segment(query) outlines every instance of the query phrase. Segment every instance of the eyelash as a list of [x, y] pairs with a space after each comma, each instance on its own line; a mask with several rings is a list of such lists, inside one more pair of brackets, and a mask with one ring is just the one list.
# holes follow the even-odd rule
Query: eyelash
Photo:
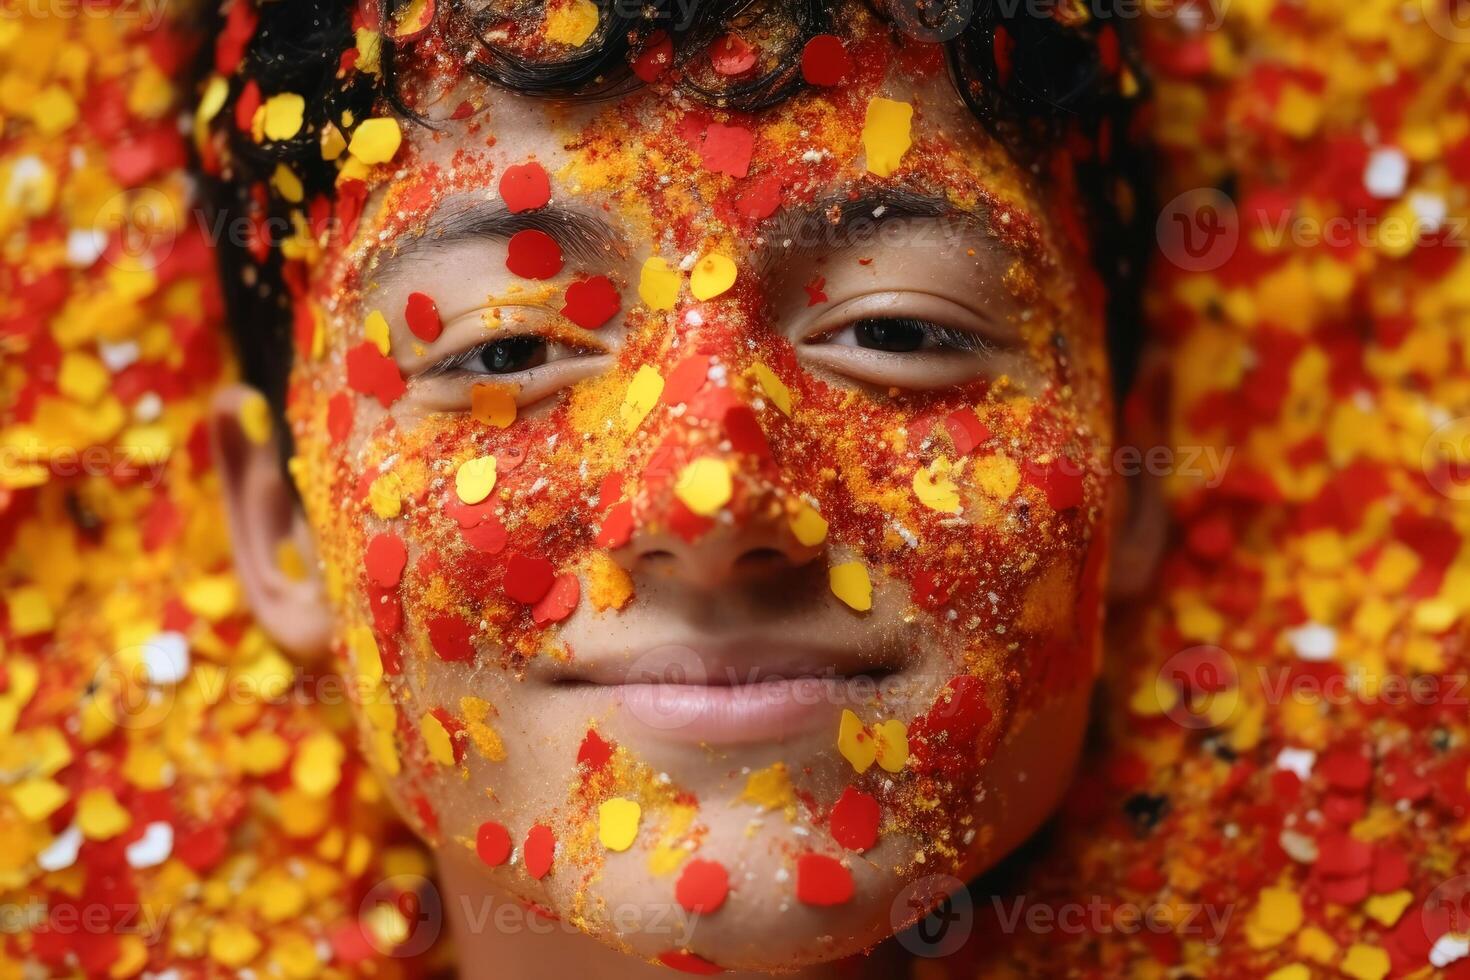
[[999, 349], [995, 342], [978, 332], [949, 327], [928, 320], [906, 317], [864, 317], [843, 324], [818, 335], [814, 340], [830, 337], [844, 330], [855, 329], [865, 322], [880, 321], [919, 331], [941, 347], [974, 354], [991, 355]]

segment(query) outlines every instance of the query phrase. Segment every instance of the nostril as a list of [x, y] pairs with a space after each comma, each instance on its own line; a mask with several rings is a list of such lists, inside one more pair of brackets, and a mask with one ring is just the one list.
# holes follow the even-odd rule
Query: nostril
[[639, 554], [639, 559], [645, 562], [661, 564], [669, 561], [675, 558], [674, 552], [665, 549], [652, 549]]
[[769, 547], [752, 548], [740, 555], [736, 562], [736, 568], [741, 571], [756, 572], [790, 564], [787, 554], [778, 549]]

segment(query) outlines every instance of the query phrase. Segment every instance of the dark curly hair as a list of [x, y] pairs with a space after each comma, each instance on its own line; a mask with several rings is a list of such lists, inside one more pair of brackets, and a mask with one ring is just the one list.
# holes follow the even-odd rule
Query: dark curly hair
[[[1128, 385], [1138, 345], [1138, 281], [1145, 245], [1144, 155], [1134, 129], [1142, 77], [1123, 32], [1125, 0], [1056, 0], [1041, 6], [1027, 0], [867, 0], [895, 31], [943, 44], [953, 81], [977, 119], [1023, 161], [1039, 165], [1054, 151], [1066, 149], [1085, 199], [1094, 259], [1109, 288], [1110, 346], [1118, 385]], [[279, 163], [287, 163], [302, 181], [307, 201], [331, 200], [338, 169], [320, 154], [320, 131], [346, 113], [360, 122], [385, 104], [403, 118], [431, 126], [408, 105], [396, 67], [413, 49], [383, 33], [377, 74], [350, 69], [356, 27], [375, 16], [391, 25], [412, 0], [224, 0], [205, 27], [216, 44], [201, 57], [200, 78], [220, 74], [228, 79], [228, 96], [204, 148], [205, 200], [214, 227], [291, 228], [288, 205], [262, 190]], [[439, 12], [476, 51], [465, 67], [491, 84], [524, 94], [580, 99], [612, 96], [640, 84], [631, 66], [650, 46], [670, 42], [679, 91], [712, 106], [748, 111], [776, 104], [804, 87], [799, 58], [806, 42], [817, 34], [838, 31], [842, 0], [597, 0], [599, 23], [588, 41], [571, 52], [545, 52], [524, 25], [540, 23], [546, 0], [439, 0]], [[279, 417], [292, 353], [292, 282], [278, 248], [265, 248], [259, 233], [222, 239], [217, 250], [228, 313], [245, 379], [262, 390]], [[701, 70], [693, 57], [731, 27], [779, 40], [754, 78], [731, 81]], [[239, 102], [286, 90], [305, 96], [307, 119], [294, 139], [257, 142], [235, 115]]]

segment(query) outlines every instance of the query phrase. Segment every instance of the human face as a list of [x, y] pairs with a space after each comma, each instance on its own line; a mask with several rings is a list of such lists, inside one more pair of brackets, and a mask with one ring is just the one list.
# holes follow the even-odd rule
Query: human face
[[[889, 908], [913, 879], [977, 874], [1029, 833], [1055, 802], [1075, 756], [1096, 661], [1111, 412], [1098, 289], [1076, 246], [1077, 202], [1033, 177], [962, 108], [935, 48], [902, 43], [857, 15], [846, 77], [754, 115], [714, 112], [648, 87], [610, 102], [559, 106], [424, 73], [415, 85], [436, 128], [409, 126], [393, 164], [374, 169], [356, 235], [336, 237], [311, 272], [320, 350], [294, 367], [288, 412], [298, 454], [293, 468], [326, 573], [338, 647], [362, 688], [360, 724], [368, 755], [406, 817], [447, 863], [476, 865], [493, 885], [641, 957], [764, 971], [838, 958], [869, 946], [902, 925]], [[692, 925], [685, 907], [725, 894]]]

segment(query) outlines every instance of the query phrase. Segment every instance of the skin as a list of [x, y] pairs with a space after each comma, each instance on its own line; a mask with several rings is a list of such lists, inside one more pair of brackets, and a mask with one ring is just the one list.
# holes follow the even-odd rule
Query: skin
[[[1090, 268], [1063, 232], [1077, 205], [1055, 186], [1041, 187], [962, 107], [936, 57], [906, 55], [860, 20], [863, 68], [847, 85], [808, 93], [740, 123], [756, 132], [756, 166], [823, 150], [769, 221], [752, 226], [711, 205], [738, 183], [705, 169], [679, 130], [687, 112], [653, 87], [599, 105], [557, 106], [459, 81], [436, 104], [478, 109], [435, 130], [409, 126], [394, 165], [378, 169], [356, 237], [332, 240], [311, 270], [311, 293], [322, 314], [321, 356], [296, 360], [289, 409], [301, 506], [293, 505], [270, 446], [249, 443], [235, 422], [243, 391], [221, 393], [215, 424], [242, 578], [259, 617], [281, 643], [309, 658], [331, 648], [357, 686], [365, 750], [406, 819], [435, 849], [464, 964], [514, 964], [514, 976], [551, 976], [592, 965], [606, 976], [654, 974], [644, 962], [677, 949], [736, 971], [822, 974], [908, 924], [891, 906], [908, 884], [976, 876], [1027, 837], [1056, 803], [1078, 754], [1095, 667], [1111, 488], [1103, 470], [1114, 438], [1102, 322]], [[552, 204], [598, 232], [579, 247], [556, 221], [566, 266], [543, 283], [509, 273], [505, 238], [462, 234], [466, 212], [504, 223], [496, 184], [506, 169], [534, 159], [551, 175]], [[737, 740], [698, 737], [701, 718], [641, 702], [627, 684], [674, 677], [724, 685], [817, 674], [804, 708]], [[626, 426], [625, 393], [640, 366], [667, 378], [694, 351], [716, 365], [702, 387], [757, 420], [770, 454], [741, 452], [721, 422], [661, 404]], [[685, 275], [674, 311], [650, 311], [637, 294], [644, 260], [712, 252], [735, 262], [735, 287], [708, 301], [695, 300]], [[508, 531], [505, 550], [490, 556], [467, 545], [453, 516], [458, 464], [488, 453], [500, 458], [491, 504]], [[581, 586], [575, 609], [560, 623], [540, 625], [501, 586], [510, 554], [544, 557]], [[348, 386], [345, 363], [373, 310], [383, 312], [407, 390], [388, 407]], [[914, 145], [891, 178], [871, 175], [859, 134], [869, 98], [879, 95], [915, 106]], [[868, 725], [897, 721], [909, 731], [909, 762], [857, 772], [837, 743], [844, 708]], [[873, 316], [924, 319], [984, 343], [901, 352], [874, 351], [853, 324]], [[827, 204], [868, 194], [903, 214], [897, 190], [936, 201], [947, 215], [891, 218], [866, 240], [821, 222]], [[829, 811], [849, 786], [876, 797], [883, 816], [877, 845], [858, 855], [833, 840]], [[623, 312], [605, 327], [584, 331], [559, 314], [568, 283], [604, 274], [620, 287]], [[822, 908], [798, 900], [796, 858], [812, 852], [841, 858], [856, 883], [851, 900]], [[482, 361], [445, 371], [445, 358], [512, 336], [543, 338], [545, 362], [518, 374], [486, 377]], [[725, 866], [733, 889], [719, 912], [691, 917], [673, 898], [689, 855]], [[401, 625], [373, 618], [384, 593], [363, 574], [368, 544], [385, 533], [405, 542], [408, 566], [388, 599], [402, 604]], [[691, 521], [677, 490], [686, 465], [711, 460], [730, 472], [731, 498], [712, 519]], [[598, 840], [599, 806], [612, 796], [640, 803], [639, 833], [629, 850], [611, 851]], [[545, 935], [483, 926], [484, 908], [529, 901], [565, 923]], [[939, 459], [954, 470], [959, 513], [940, 513], [918, 500], [914, 474]], [[610, 473], [636, 518], [628, 540], [610, 549], [593, 541], [611, 503], [598, 498]], [[854, 611], [829, 588], [830, 567], [859, 561], [872, 581], [872, 610]], [[550, 827], [559, 843], [551, 872], [538, 881], [525, 871], [518, 846], [533, 823]], [[472, 387], [488, 382], [514, 392], [516, 419], [503, 429], [473, 417]], [[992, 436], [964, 455], [932, 421], [970, 407]], [[411, 334], [402, 311], [414, 291], [434, 297], [445, 329], [431, 344]], [[506, 826], [518, 854], [493, 869], [476, 856], [476, 832], [486, 820]], [[1055, 510], [1031, 476], [1066, 459], [1080, 503]], [[445, 661], [431, 625], [448, 618], [473, 632], [473, 660]], [[437, 710], [462, 737], [457, 759], [436, 761], [424, 717]], [[949, 734], [961, 677], [983, 704], [982, 721]], [[316, 559], [306, 580], [289, 578], [275, 563], [282, 537]], [[398, 481], [398, 515], [375, 514], [367, 487], [388, 472]], [[802, 543], [790, 523], [806, 506], [830, 522], [824, 541]], [[789, 792], [750, 793], [749, 777], [783, 765]], [[601, 768], [577, 763], [589, 730], [615, 749]], [[760, 364], [790, 389], [790, 415], [757, 377]], [[329, 435], [333, 401], [351, 411], [344, 438]], [[934, 580], [942, 597], [931, 602], [916, 583]], [[808, 303], [818, 276], [828, 300]]]

